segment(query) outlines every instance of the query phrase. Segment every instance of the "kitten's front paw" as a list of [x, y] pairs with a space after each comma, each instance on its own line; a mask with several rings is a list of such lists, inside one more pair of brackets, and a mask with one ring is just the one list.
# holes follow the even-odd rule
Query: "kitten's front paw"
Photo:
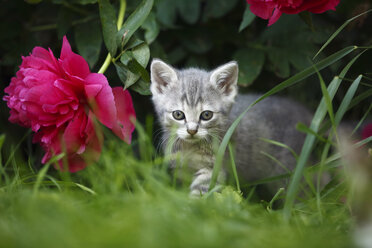
[[208, 192], [209, 188], [209, 186], [212, 174], [212, 171], [208, 169], [203, 168], [196, 172], [195, 175], [194, 179], [191, 185], [190, 186], [190, 196], [197, 197], [199, 197]]

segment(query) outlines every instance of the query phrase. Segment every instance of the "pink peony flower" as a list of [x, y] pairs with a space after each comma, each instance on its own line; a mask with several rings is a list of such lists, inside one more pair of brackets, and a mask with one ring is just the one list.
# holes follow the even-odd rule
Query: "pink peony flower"
[[282, 13], [291, 14], [297, 14], [303, 11], [308, 11], [314, 13], [322, 13], [328, 10], [335, 10], [335, 7], [339, 4], [340, 0], [247, 0], [247, 3], [250, 4], [250, 11], [261, 18], [269, 20], [268, 26], [274, 24], [280, 17]]
[[[64, 36], [60, 59], [55, 58], [52, 51], [39, 47], [35, 47], [30, 55], [22, 58], [22, 63], [19, 70], [11, 80], [10, 84], [6, 89], [4, 99], [10, 109], [9, 121], [32, 129], [35, 133], [33, 142], [39, 142], [45, 151], [42, 163], [46, 163], [52, 156], [65, 152], [69, 172], [76, 172], [86, 167], [91, 162], [98, 160], [101, 150], [102, 136], [96, 120], [112, 130], [115, 134], [127, 143], [131, 143], [131, 135], [134, 129], [135, 112], [129, 92], [124, 90], [120, 87], [111, 88], [104, 74], [91, 73], [87, 63], [80, 55], [73, 53], [66, 37]], [[61, 170], [66, 163], [59, 161]]]

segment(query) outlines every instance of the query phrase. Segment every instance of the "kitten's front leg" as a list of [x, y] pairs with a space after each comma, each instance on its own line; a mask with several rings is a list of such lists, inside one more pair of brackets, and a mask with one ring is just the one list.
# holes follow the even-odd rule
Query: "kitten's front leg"
[[[212, 168], [202, 168], [195, 173], [193, 181], [190, 186], [190, 196], [198, 196], [198, 197], [208, 192], [213, 170]], [[224, 179], [224, 174], [222, 171], [218, 177], [217, 182], [217, 183], [221, 183]]]

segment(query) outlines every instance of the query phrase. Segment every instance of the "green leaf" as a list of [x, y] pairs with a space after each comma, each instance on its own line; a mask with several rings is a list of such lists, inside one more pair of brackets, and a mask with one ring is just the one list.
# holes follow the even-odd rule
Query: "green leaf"
[[75, 39], [77, 47], [79, 54], [85, 58], [89, 64], [92, 69], [98, 60], [100, 53], [102, 42], [101, 30], [100, 26], [98, 22], [88, 22], [76, 26], [74, 32], [75, 30]]
[[289, 63], [287, 51], [280, 49], [274, 48], [276, 49], [269, 49], [268, 54], [268, 59], [271, 61], [270, 66], [271, 70], [279, 77], [284, 78], [288, 77], [290, 74], [290, 65]]
[[130, 87], [130, 89], [135, 91], [142, 95], [151, 95], [150, 86], [150, 82], [146, 82], [141, 79], [139, 81]]
[[208, 32], [201, 32], [197, 30], [195, 30], [196, 34], [191, 36], [186, 36], [186, 34], [184, 39], [181, 39], [182, 45], [188, 49], [190, 51], [197, 54], [203, 54], [209, 51], [213, 47], [213, 43], [210, 36]]
[[115, 10], [108, 0], [98, 0], [99, 6], [100, 18], [101, 20], [103, 37], [105, 45], [112, 57], [115, 57], [117, 50], [116, 34], [118, 33], [117, 29], [116, 20], [116, 14]]
[[63, 36], [67, 34], [67, 33], [71, 27], [71, 24], [74, 18], [74, 14], [67, 8], [65, 7], [61, 7], [58, 13], [57, 20], [57, 35], [59, 39], [62, 39]]
[[121, 63], [117, 63], [116, 67], [120, 78], [123, 83], [125, 88], [129, 87], [136, 83], [141, 76], [144, 81], [149, 82], [150, 80], [149, 75], [145, 68], [147, 66], [150, 56], [150, 51], [148, 45], [145, 43], [142, 44], [129, 51], [123, 54], [120, 58]]
[[246, 4], [246, 8], [244, 13], [243, 15], [243, 19], [241, 23], [239, 28], [239, 32], [240, 32], [246, 28], [252, 23], [255, 18], [255, 15], [251, 12], [248, 4]]
[[178, 10], [180, 15], [183, 20], [189, 24], [195, 24], [197, 21], [200, 15], [201, 5], [200, 0], [180, 0], [182, 1], [177, 1], [178, 5]]
[[347, 25], [351, 22], [363, 15], [364, 15], [372, 11], [372, 9], [369, 10], [358, 15], [348, 20], [335, 31], [325, 43], [319, 50], [315, 55], [313, 59], [315, 59], [328, 45]]
[[134, 37], [132, 37], [128, 42], [126, 48], [126, 50], [130, 50], [144, 43], [144, 41]]
[[239, 84], [243, 86], [247, 86], [251, 84], [258, 77], [261, 72], [265, 59], [265, 53], [261, 50], [249, 48], [242, 48], [244, 49], [237, 50], [235, 54], [233, 56], [234, 59], [238, 61], [239, 67], [239, 81], [238, 79]]
[[[280, 20], [274, 25], [263, 32], [259, 38], [258, 43], [265, 44], [267, 52], [267, 56], [270, 62], [267, 67], [278, 76], [284, 78], [290, 76], [290, 65], [300, 70], [310, 66], [309, 58], [312, 57], [316, 49], [314, 45], [314, 33], [310, 31], [297, 15], [287, 15], [280, 18]], [[293, 23], [298, 23], [297, 25], [293, 25]]]
[[131, 72], [140, 76], [144, 81], [148, 82], [150, 81], [150, 77], [146, 69], [134, 58], [133, 58], [129, 61], [128, 66], [128, 68]]
[[203, 19], [205, 21], [209, 19], [210, 17], [215, 18], [219, 18], [224, 16], [225, 15], [235, 7], [238, 2], [238, 0], [207, 0], [204, 13], [205, 13]]
[[177, 2], [174, 0], [161, 0], [157, 3], [156, 8], [156, 16], [160, 23], [169, 28], [174, 28], [175, 26], [174, 24], [176, 20], [177, 15]]
[[145, 43], [135, 47], [132, 51], [133, 58], [143, 67], [145, 68], [147, 65], [149, 61], [150, 57], [150, 51], [149, 46]]
[[[5, 141], [6, 135], [5, 134], [1, 134], [0, 137], [0, 152], [2, 149], [2, 147]], [[0, 156], [1, 158], [1, 154]], [[1, 164], [1, 160], [0, 162]]]
[[312, 17], [310, 12], [306, 11], [304, 11], [299, 13], [300, 18], [307, 24], [312, 31], [315, 31], [314, 26], [312, 21]]
[[128, 72], [130, 72], [128, 68], [123, 64], [119, 62], [114, 62], [114, 65], [115, 67], [120, 80], [121, 80], [121, 81], [125, 86], [126, 79], [127, 81], [127, 76]]
[[117, 42], [117, 44], [121, 44], [123, 46], [126, 44], [138, 28], [144, 23], [152, 8], [153, 4], [153, 0], [143, 0], [139, 6], [136, 9], [128, 18], [124, 23], [123, 26], [117, 34], [116, 38]]
[[150, 44], [155, 40], [158, 35], [160, 31], [159, 26], [156, 20], [156, 17], [154, 13], [150, 13], [146, 20], [143, 24], [142, 27], [145, 31], [145, 32], [144, 36], [147, 43]]

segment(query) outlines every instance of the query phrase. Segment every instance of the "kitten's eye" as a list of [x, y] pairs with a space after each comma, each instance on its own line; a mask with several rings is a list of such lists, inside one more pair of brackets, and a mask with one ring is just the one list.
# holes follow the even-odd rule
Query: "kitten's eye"
[[204, 121], [209, 120], [213, 117], [213, 112], [211, 111], [203, 111], [200, 116], [201, 121], [202, 120], [206, 120]]
[[173, 111], [172, 114], [173, 118], [177, 120], [181, 120], [185, 119], [185, 116], [183, 112], [179, 110], [175, 110], [177, 111]]

